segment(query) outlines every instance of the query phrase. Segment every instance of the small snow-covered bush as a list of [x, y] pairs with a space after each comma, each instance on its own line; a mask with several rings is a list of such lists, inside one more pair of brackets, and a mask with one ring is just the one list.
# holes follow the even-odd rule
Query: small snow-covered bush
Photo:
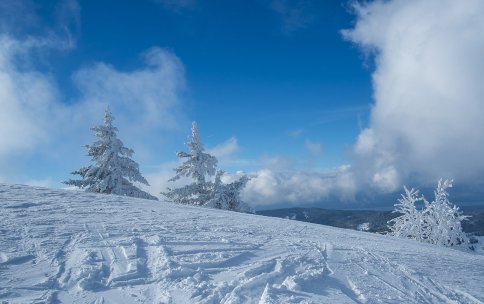
[[366, 223], [362, 223], [357, 226], [357, 230], [360, 231], [369, 231], [371, 227], [369, 222], [364, 222]]
[[[445, 180], [441, 179], [438, 183], [437, 188], [434, 193], [435, 197], [434, 201], [430, 203], [422, 196], [420, 195], [418, 190], [404, 188], [405, 192], [395, 205], [395, 213], [402, 214], [388, 222], [390, 230], [390, 234], [395, 236], [412, 239], [428, 243], [445, 246], [454, 246], [469, 243], [468, 239], [462, 229], [461, 222], [467, 218], [462, 213], [456, 205], [451, 204], [447, 190], [452, 187], [452, 180]], [[415, 204], [419, 201], [424, 201], [424, 208], [420, 211]]]
[[426, 238], [427, 242], [438, 245], [451, 246], [463, 244], [467, 244], [469, 242], [467, 237], [463, 231], [460, 223], [468, 217], [464, 216], [457, 206], [451, 204], [448, 197], [449, 196], [447, 189], [452, 187], [452, 180], [440, 180], [435, 191], [435, 201], [427, 205], [423, 211], [422, 215], [426, 223]]
[[390, 234], [395, 236], [423, 241], [425, 237], [424, 236], [425, 224], [422, 217], [422, 212], [418, 210], [415, 204], [419, 201], [423, 201], [424, 197], [419, 197], [419, 191], [412, 188], [411, 190], [404, 186], [405, 194], [401, 194], [401, 197], [395, 205], [395, 210], [392, 212], [401, 214], [401, 215], [389, 221]]

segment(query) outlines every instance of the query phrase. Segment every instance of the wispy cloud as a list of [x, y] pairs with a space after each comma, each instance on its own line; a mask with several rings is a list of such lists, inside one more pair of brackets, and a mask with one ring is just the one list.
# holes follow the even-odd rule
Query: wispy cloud
[[313, 20], [313, 16], [311, 10], [310, 1], [304, 0], [291, 1], [285, 0], [271, 0], [268, 7], [278, 14], [281, 18], [283, 26], [282, 28], [284, 32], [289, 33], [293, 32], [300, 29], [307, 27]]
[[166, 8], [176, 12], [180, 12], [182, 10], [195, 8], [197, 4], [197, 0], [151, 0], [162, 5]]
[[26, 71], [17, 69], [17, 64], [34, 48], [49, 48], [52, 42], [31, 39], [23, 41], [18, 41], [6, 36], [0, 36], [0, 103], [2, 110], [0, 114], [0, 129], [3, 133], [0, 137], [0, 159], [11, 156], [20, 151], [32, 151], [34, 147], [49, 140], [51, 134], [55, 129], [55, 125], [64, 107], [58, 101], [58, 92], [55, 85], [48, 75], [44, 75], [35, 71]]
[[25, 30], [28, 30], [37, 26], [40, 24], [40, 19], [35, 12], [35, 5], [32, 1], [12, 0], [5, 0], [0, 2], [0, 29], [2, 33], [9, 33], [13, 35], [23, 34]]
[[180, 105], [179, 94], [185, 89], [184, 70], [183, 65], [176, 55], [162, 48], [154, 47], [144, 52], [141, 57], [144, 64], [136, 69], [127, 72], [118, 70], [114, 67], [106, 63], [100, 62], [75, 72], [73, 78], [74, 83], [81, 93], [81, 97], [78, 103], [80, 107], [90, 109], [88, 114], [93, 115], [100, 112], [107, 104], [111, 104], [120, 124], [130, 126], [130, 131], [133, 135], [144, 137], [142, 133], [160, 128], [173, 128], [179, 123]]
[[300, 128], [296, 129], [295, 129], [288, 132], [288, 136], [291, 137], [295, 138], [299, 137], [304, 133], [304, 129]]
[[318, 117], [313, 123], [313, 125], [321, 125], [328, 124], [339, 121], [346, 120], [350, 118], [354, 118], [361, 119], [361, 115], [367, 115], [371, 109], [369, 105], [360, 105], [358, 106], [351, 106], [329, 109], [322, 111], [318, 112]]
[[58, 31], [62, 34], [71, 46], [74, 46], [81, 33], [81, 8], [77, 0], [64, 0], [59, 2], [55, 11], [57, 22], [56, 26]]
[[310, 155], [314, 157], [319, 156], [322, 154], [323, 150], [322, 144], [317, 142], [314, 142], [308, 139], [306, 139], [304, 144], [305, 148], [310, 154]]
[[212, 148], [208, 149], [207, 153], [209, 153], [217, 158], [226, 158], [231, 156], [236, 152], [240, 149], [239, 148], [238, 141], [236, 137], [232, 137], [220, 144], [219, 144]]
[[[124, 141], [137, 152], [137, 157], [141, 156], [149, 159], [149, 154], [159, 150], [162, 140], [153, 141], [164, 129], [175, 128], [185, 120], [182, 107], [185, 82], [184, 67], [180, 60], [171, 52], [161, 48], [155, 47], [148, 50], [141, 55], [142, 61], [138, 67], [130, 71], [120, 71], [108, 63], [100, 62], [73, 72], [73, 85], [79, 90], [79, 97], [67, 103], [60, 87], [49, 73], [37, 68], [36, 62], [40, 56], [50, 56], [55, 52], [68, 50], [76, 45], [68, 37], [57, 34], [56, 30], [47, 29], [37, 36], [20, 34], [12, 36], [15, 31], [0, 32], [0, 125], [0, 169], [4, 179], [19, 182], [26, 182], [22, 178], [21, 169], [22, 157], [40, 160], [49, 168], [70, 165], [80, 166], [84, 153], [81, 146], [92, 140], [89, 128], [102, 121], [102, 114], [106, 105], [110, 104], [117, 119], [118, 126], [130, 126], [119, 128]], [[76, 23], [75, 17], [80, 9], [75, 1], [64, 1], [58, 12], [59, 18], [67, 22]], [[29, 12], [28, 1], [24, 1], [11, 13]], [[30, 23], [39, 24], [33, 11]], [[63, 168], [67, 174], [74, 168]], [[70, 155], [69, 159], [65, 160], [65, 155]]]
[[12, 38], [14, 37], [19, 40], [25, 40], [34, 38], [37, 40], [53, 40], [62, 41], [62, 49], [71, 48], [75, 46], [78, 37], [80, 33], [80, 6], [76, 0], [55, 0], [50, 3], [53, 9], [45, 18], [37, 14], [38, 4], [31, 0], [4, 0], [0, 2], [0, 31], [2, 35], [6, 35]]

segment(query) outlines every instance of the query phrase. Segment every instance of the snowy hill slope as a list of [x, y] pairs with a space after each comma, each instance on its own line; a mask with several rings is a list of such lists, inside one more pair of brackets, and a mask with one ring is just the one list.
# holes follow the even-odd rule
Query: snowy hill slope
[[177, 205], [161, 202], [113, 196], [0, 184], [0, 302], [15, 303], [370, 303], [484, 303], [484, 256], [384, 236], [281, 219]]

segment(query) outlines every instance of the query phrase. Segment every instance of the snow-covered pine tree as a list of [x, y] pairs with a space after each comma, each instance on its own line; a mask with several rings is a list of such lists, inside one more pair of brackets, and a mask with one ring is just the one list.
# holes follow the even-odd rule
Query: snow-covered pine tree
[[175, 168], [176, 175], [168, 181], [172, 182], [184, 177], [194, 178], [194, 182], [182, 187], [173, 189], [167, 187], [167, 191], [162, 193], [169, 200], [178, 203], [196, 205], [200, 206], [204, 205], [211, 199], [213, 184], [211, 181], [207, 181], [206, 178], [215, 175], [217, 163], [217, 159], [213, 156], [204, 152], [205, 150], [201, 141], [197, 124], [193, 121], [192, 126], [192, 133], [190, 139], [186, 144], [189, 149], [189, 152], [178, 151], [176, 154], [178, 158], [185, 160], [179, 167]]
[[237, 180], [231, 183], [224, 184], [221, 179], [225, 171], [218, 171], [216, 175], [215, 180], [213, 184], [213, 196], [204, 206], [212, 208], [228, 210], [240, 212], [253, 213], [253, 209], [247, 204], [240, 199], [240, 193], [250, 179], [245, 175], [244, 175]]
[[401, 194], [401, 197], [395, 205], [395, 210], [392, 212], [401, 214], [401, 215], [389, 221], [390, 234], [394, 236], [413, 239], [420, 241], [423, 241], [425, 237], [424, 232], [424, 222], [422, 218], [422, 212], [418, 210], [415, 204], [416, 202], [424, 200], [423, 197], [419, 197], [419, 191], [413, 188], [409, 190], [408, 188], [404, 186], [405, 194]]
[[453, 180], [444, 180], [439, 180], [437, 188], [434, 193], [435, 197], [435, 201], [427, 205], [427, 207], [423, 212], [423, 217], [426, 223], [426, 241], [433, 244], [448, 246], [453, 246], [468, 243], [468, 239], [465, 233], [462, 231], [461, 222], [468, 217], [464, 216], [457, 206], [451, 204], [449, 200], [449, 196], [447, 189], [452, 187]]
[[141, 190], [132, 184], [132, 182], [139, 182], [148, 185], [147, 180], [141, 175], [138, 164], [130, 158], [134, 154], [133, 150], [125, 147], [121, 140], [117, 138], [117, 128], [112, 125], [114, 118], [108, 106], [104, 118], [104, 125], [96, 126], [91, 129], [99, 139], [92, 144], [86, 146], [88, 154], [94, 164], [80, 169], [72, 173], [83, 177], [79, 180], [70, 180], [63, 182], [66, 184], [76, 186], [89, 192], [121, 195], [140, 198], [157, 200], [157, 198]]

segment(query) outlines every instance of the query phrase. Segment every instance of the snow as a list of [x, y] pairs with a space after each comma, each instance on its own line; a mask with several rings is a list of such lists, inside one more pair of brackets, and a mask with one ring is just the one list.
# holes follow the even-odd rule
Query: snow
[[190, 177], [194, 179], [194, 182], [183, 187], [172, 189], [167, 187], [167, 192], [162, 192], [166, 199], [170, 201], [184, 204], [188, 204], [201, 206], [207, 203], [212, 195], [211, 191], [212, 185], [211, 181], [206, 181], [206, 177], [214, 176], [216, 173], [216, 167], [218, 162], [216, 158], [210, 154], [206, 153], [200, 138], [198, 127], [196, 122], [192, 122], [192, 134], [189, 142], [185, 143], [189, 149], [189, 152], [178, 151], [176, 154], [179, 159], [187, 158], [179, 167], [175, 168], [176, 175], [168, 181], [172, 182], [178, 180], [183, 177]]
[[91, 192], [124, 195], [134, 197], [157, 200], [157, 198], [133, 185], [132, 181], [150, 186], [147, 181], [139, 171], [139, 164], [130, 158], [134, 154], [133, 150], [125, 147], [121, 140], [117, 138], [117, 128], [112, 125], [114, 118], [108, 105], [105, 111], [104, 125], [96, 126], [91, 129], [99, 140], [90, 145], [86, 145], [88, 155], [95, 164], [83, 167], [73, 173], [81, 176], [82, 180], [69, 180], [64, 182], [65, 184], [75, 186]]
[[118, 196], [0, 184], [0, 302], [5, 303], [360, 303], [484, 303], [484, 256], [468, 251], [442, 247], [409, 240], [282, 219]]

